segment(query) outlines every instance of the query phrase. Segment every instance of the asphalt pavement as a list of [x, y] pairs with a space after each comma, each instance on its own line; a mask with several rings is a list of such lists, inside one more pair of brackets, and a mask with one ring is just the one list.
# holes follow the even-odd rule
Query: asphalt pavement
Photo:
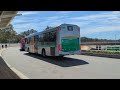
[[54, 57], [50, 57], [44, 58], [39, 55], [35, 54], [30, 54], [24, 51], [20, 51], [19, 48], [20, 47], [10, 47], [10, 48], [2, 53], [2, 56], [4, 60], [17, 70], [22, 73], [22, 74], [30, 79], [119, 79], [120, 77], [120, 69], [119, 71], [120, 65], [120, 59], [111, 58], [99, 57], [95, 56], [77, 55], [72, 55], [66, 56], [63, 58]]

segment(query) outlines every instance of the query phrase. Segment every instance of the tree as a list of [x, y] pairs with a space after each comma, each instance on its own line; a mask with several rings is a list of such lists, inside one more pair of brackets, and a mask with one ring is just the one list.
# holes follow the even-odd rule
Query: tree
[[[81, 42], [114, 42], [115, 40], [102, 39], [94, 38], [82, 37], [81, 38]], [[116, 40], [119, 41], [120, 41], [120, 40]]]
[[16, 32], [14, 29], [12, 24], [8, 25], [8, 27], [0, 30], [0, 39], [1, 43], [6, 43], [14, 41], [17, 33]]
[[35, 30], [33, 29], [29, 30], [19, 33], [21, 34], [19, 35], [26, 36], [27, 36], [38, 31]]

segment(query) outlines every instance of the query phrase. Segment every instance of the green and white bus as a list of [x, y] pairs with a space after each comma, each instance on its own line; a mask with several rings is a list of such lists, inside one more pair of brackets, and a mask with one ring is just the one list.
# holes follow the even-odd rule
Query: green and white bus
[[30, 53], [35, 53], [40, 54], [45, 57], [46, 56], [63, 56], [68, 55], [79, 54], [81, 53], [80, 46], [80, 27], [76, 26], [78, 25], [68, 24], [62, 24], [58, 26], [53, 28], [48, 28], [45, 30], [44, 31], [35, 33], [25, 37], [25, 51], [26, 51]]

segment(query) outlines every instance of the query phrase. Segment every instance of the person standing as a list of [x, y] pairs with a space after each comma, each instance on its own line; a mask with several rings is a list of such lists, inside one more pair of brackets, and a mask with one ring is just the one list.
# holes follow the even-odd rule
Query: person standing
[[2, 45], [2, 48], [4, 48], [4, 45]]
[[7, 44], [6, 43], [5, 48], [7, 48]]

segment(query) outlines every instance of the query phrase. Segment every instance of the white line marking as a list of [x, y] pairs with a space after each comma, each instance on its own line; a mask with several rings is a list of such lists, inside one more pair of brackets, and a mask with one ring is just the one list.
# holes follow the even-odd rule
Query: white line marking
[[10, 69], [15, 73], [22, 79], [29, 79], [29, 78], [16, 69], [9, 64], [5, 61], [5, 62]]
[[[29, 78], [16, 69], [9, 64], [4, 60], [8, 67], [15, 73], [22, 79], [29, 79]], [[2, 52], [6, 50], [7, 49], [3, 49], [1, 50], [0, 51], [0, 56], [2, 56]]]
[[78, 66], [73, 66], [76, 68], [81, 68]]
[[30, 79], [28, 77], [24, 75], [19, 71], [13, 67], [11, 67], [11, 71], [12, 70], [22, 79]]

